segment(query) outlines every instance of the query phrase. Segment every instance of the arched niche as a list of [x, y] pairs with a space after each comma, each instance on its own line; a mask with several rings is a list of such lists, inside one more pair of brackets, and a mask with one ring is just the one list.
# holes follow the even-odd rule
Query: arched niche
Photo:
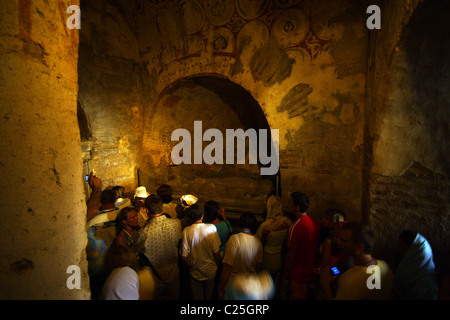
[[[248, 139], [246, 147], [246, 164], [236, 164], [236, 157], [234, 164], [228, 163], [226, 157], [226, 129], [255, 130], [256, 134], [263, 130], [267, 133], [267, 147], [272, 143], [271, 131], [265, 116], [260, 106], [250, 93], [239, 85], [222, 76], [214, 75], [199, 75], [181, 79], [164, 89], [155, 104], [144, 112], [143, 159], [139, 174], [139, 184], [147, 186], [152, 193], [160, 184], [167, 183], [173, 187], [175, 199], [184, 194], [194, 194], [203, 201], [216, 200], [230, 211], [237, 212], [252, 212], [261, 215], [265, 208], [265, 199], [268, 193], [279, 193], [279, 170], [273, 175], [261, 175], [261, 163], [250, 164]], [[201, 134], [210, 129], [217, 129], [222, 132], [224, 164], [193, 164], [195, 121], [201, 122]], [[172, 141], [172, 133], [178, 129], [186, 129], [190, 134], [192, 159], [191, 163], [174, 164], [171, 155], [173, 149], [181, 140]], [[211, 142], [202, 141], [202, 151], [206, 148]], [[270, 156], [271, 150], [266, 150]], [[260, 140], [259, 133], [256, 139]]]

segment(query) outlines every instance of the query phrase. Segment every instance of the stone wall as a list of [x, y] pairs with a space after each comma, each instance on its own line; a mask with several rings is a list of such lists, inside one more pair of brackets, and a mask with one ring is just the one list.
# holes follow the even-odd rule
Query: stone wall
[[[66, 29], [67, 7], [78, 1], [59, 1], [57, 6], [41, 0], [29, 1], [5, 1], [0, 8], [0, 101], [1, 111], [0, 122], [0, 174], [3, 180], [0, 189], [1, 209], [0, 216], [2, 222], [0, 270], [0, 299], [89, 299], [90, 295], [85, 249], [86, 239], [85, 225], [86, 209], [82, 179], [82, 167], [79, 130], [77, 124], [77, 101], [78, 79], [77, 73], [78, 31]], [[70, 290], [65, 284], [69, 276], [66, 269], [72, 264], [80, 267], [81, 289]]]
[[117, 9], [110, 5], [104, 7], [100, 1], [82, 1], [81, 6], [83, 25], [80, 31], [80, 43], [78, 67], [79, 75], [79, 101], [88, 118], [92, 135], [90, 141], [90, 163], [96, 175], [102, 178], [104, 187], [123, 185], [127, 191], [133, 191], [137, 183], [137, 170], [139, 166], [143, 124], [143, 110], [141, 101], [145, 94], [142, 77], [142, 69], [139, 63], [139, 55], [135, 37]]
[[[227, 80], [214, 77], [201, 77], [181, 80], [163, 94], [156, 105], [148, 110], [144, 117], [144, 132], [142, 156], [145, 161], [139, 175], [140, 183], [146, 186], [149, 192], [155, 192], [159, 184], [168, 183], [173, 188], [175, 200], [184, 194], [195, 194], [201, 201], [216, 200], [229, 211], [262, 213], [265, 206], [265, 197], [275, 188], [272, 177], [261, 176], [258, 164], [250, 164], [248, 142], [245, 152], [245, 164], [238, 164], [235, 156], [232, 164], [226, 158], [227, 148], [235, 155], [237, 149], [235, 141], [227, 139], [226, 129], [268, 129], [268, 125], [254, 121], [259, 117], [264, 118], [260, 106], [251, 100], [251, 96], [241, 88]], [[213, 141], [222, 144], [220, 150], [222, 154], [221, 161], [225, 164], [206, 164], [203, 153], [211, 142], [202, 142], [204, 132], [210, 129], [218, 129], [222, 136], [221, 142]], [[186, 143], [185, 138], [190, 146], [186, 150], [184, 147], [182, 153], [191, 152], [188, 162], [178, 165], [173, 164], [171, 152], [177, 145]], [[190, 136], [181, 138], [177, 141], [171, 141], [171, 134], [177, 129], [188, 130]], [[194, 164], [195, 145], [199, 145], [202, 157], [200, 164]], [[199, 139], [194, 130], [194, 122], [201, 123], [197, 128]], [[248, 109], [246, 114], [239, 111], [245, 108]]]
[[377, 236], [378, 249], [392, 259], [395, 255], [398, 234], [405, 228], [416, 230], [429, 239], [440, 267], [448, 265], [449, 231], [449, 200], [448, 189], [449, 183], [448, 148], [449, 140], [448, 121], [449, 63], [444, 53], [448, 52], [450, 44], [445, 32], [449, 24], [444, 13], [449, 11], [448, 3], [443, 1], [411, 1], [409, 2], [382, 3], [385, 24], [381, 27], [388, 33], [374, 34], [369, 65], [374, 68], [368, 70], [368, 87], [372, 91], [368, 92], [369, 136], [373, 153], [367, 157], [367, 217]]
[[[161, 118], [166, 112], [160, 104], [168, 89], [182, 79], [206, 76], [226, 79], [249, 93], [265, 116], [269, 129], [280, 129], [280, 181], [284, 199], [294, 190], [306, 191], [312, 198], [311, 212], [318, 216], [331, 205], [346, 210], [350, 218], [359, 219], [361, 215], [361, 200], [365, 78], [367, 55], [368, 33], [365, 22], [367, 5], [360, 1], [227, 1], [190, 1], [138, 1], [131, 5], [128, 1], [82, 1], [84, 24], [80, 37], [80, 98], [91, 121], [94, 144], [92, 152], [94, 169], [109, 184], [133, 184], [133, 168], [138, 168], [153, 178], [161, 171], [154, 169], [168, 161], [170, 148], [173, 144]], [[117, 124], [130, 123], [131, 118], [134, 133], [117, 130]], [[199, 106], [204, 102], [193, 100], [192, 117], [202, 116]], [[123, 135], [128, 135], [129, 148], [121, 148], [120, 143]], [[151, 189], [163, 179], [164, 175], [149, 185]], [[182, 128], [193, 126], [187, 121], [179, 123]], [[255, 182], [253, 193], [264, 186]], [[235, 106], [235, 113], [246, 113]], [[208, 89], [213, 92], [217, 89], [212, 85]], [[143, 142], [141, 151], [139, 144], [141, 137]]]
[[[440, 213], [438, 219], [430, 218], [425, 233], [433, 237], [433, 226], [442, 225], [445, 234], [448, 199], [442, 195], [449, 172], [445, 162], [448, 131], [445, 71], [449, 67], [442, 54], [448, 44], [442, 28], [430, 26], [436, 11], [429, 8], [441, 1], [424, 1], [432, 6], [422, 7], [423, 1], [276, 1], [210, 1], [184, 0], [180, 1], [138, 1], [131, 5], [126, 1], [89, 1], [88, 26], [81, 35], [80, 92], [90, 115], [96, 117], [93, 134], [97, 144], [93, 151], [94, 165], [111, 185], [123, 181], [136, 184], [133, 168], [141, 169], [141, 180], [152, 192], [158, 184], [170, 181], [177, 187], [177, 196], [189, 189], [189, 178], [199, 177], [197, 190], [213, 175], [222, 180], [209, 184], [207, 189], [212, 193], [232, 197], [225, 189], [225, 185], [248, 185], [248, 190], [262, 188], [258, 180], [229, 182], [214, 167], [176, 168], [170, 164], [170, 131], [176, 127], [191, 128], [194, 119], [201, 120], [209, 114], [221, 115], [230, 108], [238, 116], [246, 113], [246, 107], [227, 100], [218, 81], [212, 81], [204, 98], [189, 86], [181, 85], [183, 94], [169, 91], [186, 79], [213, 78], [224, 79], [248, 92], [262, 111], [269, 128], [280, 130], [280, 180], [283, 199], [294, 189], [309, 193], [312, 201], [310, 212], [317, 217], [328, 207], [339, 207], [347, 213], [349, 219], [369, 222], [376, 232], [380, 250], [394, 253], [395, 244], [384, 236], [388, 231], [394, 237], [402, 223], [383, 218], [395, 198], [401, 204], [420, 190], [423, 183], [433, 190], [440, 190], [434, 210]], [[110, 111], [119, 115], [120, 122], [126, 121], [132, 106], [135, 134], [129, 134], [130, 148], [123, 150], [119, 147], [121, 133], [104, 119]], [[378, 4], [382, 10], [382, 29], [369, 31], [366, 26], [368, 4]], [[211, 125], [222, 128], [232, 124], [215, 120]], [[400, 206], [396, 206], [399, 216], [409, 216]], [[423, 226], [419, 219], [411, 219], [412, 226]], [[258, 204], [262, 196], [248, 192]], [[186, 113], [175, 108], [179, 104], [191, 112]], [[434, 78], [426, 84], [419, 83], [429, 77]], [[197, 168], [207, 179], [195, 174]], [[427, 182], [423, 180], [422, 168], [426, 172]], [[235, 174], [225, 166], [230, 178]], [[214, 107], [225, 104], [221, 112]], [[175, 121], [168, 127], [167, 117]], [[441, 241], [437, 235], [433, 243]]]
[[148, 105], [156, 104], [166, 88], [180, 79], [208, 75], [219, 75], [247, 90], [261, 107], [270, 128], [280, 130], [281, 187], [285, 200], [290, 191], [301, 190], [310, 194], [312, 201], [311, 213], [320, 214], [331, 205], [341, 207], [349, 213], [349, 217], [358, 218], [361, 212], [361, 183], [362, 132], [364, 108], [365, 70], [367, 55], [367, 30], [365, 26], [365, 7], [361, 1], [344, 1], [338, 4], [334, 1], [257, 1], [250, 4], [244, 1], [224, 1], [219, 5], [214, 1], [162, 1], [158, 4], [143, 3], [134, 21], [138, 29], [138, 42], [153, 90]]
[[[171, 166], [168, 154], [173, 145], [169, 133], [177, 127], [191, 128], [193, 119], [201, 119], [211, 128], [260, 126], [280, 130], [280, 177], [283, 200], [295, 189], [308, 193], [313, 201], [309, 212], [317, 218], [328, 207], [339, 207], [347, 213], [349, 220], [367, 220], [377, 235], [377, 253], [386, 258], [394, 255], [397, 234], [405, 227], [416, 229], [429, 238], [441, 267], [448, 262], [449, 197], [448, 136], [448, 37], [446, 33], [448, 4], [440, 0], [378, 1], [382, 11], [382, 29], [369, 31], [366, 27], [368, 1], [349, 0], [233, 1], [191, 0], [173, 1], [81, 0], [82, 28], [80, 32], [66, 28], [66, 7], [78, 1], [64, 1], [21, 0], [5, 2], [0, 8], [0, 102], [1, 108], [0, 173], [5, 182], [0, 189], [4, 230], [1, 237], [0, 299], [89, 299], [85, 246], [85, 193], [82, 177], [91, 167], [103, 180], [105, 186], [124, 185], [129, 192], [136, 187], [141, 177], [152, 192], [159, 183], [175, 181], [181, 194], [190, 187], [186, 181], [194, 181], [198, 188], [223, 196], [248, 198], [258, 207], [265, 191], [274, 188], [257, 176], [258, 166], [205, 166], [188, 170]], [[81, 290], [69, 290], [66, 284], [70, 264], [81, 267]], [[81, 143], [77, 115], [77, 102], [84, 112], [89, 133]]]

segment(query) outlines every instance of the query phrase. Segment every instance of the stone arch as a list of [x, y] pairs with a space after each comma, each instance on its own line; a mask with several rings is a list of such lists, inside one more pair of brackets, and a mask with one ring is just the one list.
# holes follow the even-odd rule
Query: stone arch
[[[233, 164], [227, 163], [225, 157], [226, 129], [241, 129], [245, 132], [250, 129], [254, 129], [258, 133], [261, 129], [270, 134], [270, 127], [264, 112], [258, 102], [253, 98], [252, 94], [240, 85], [223, 76], [215, 74], [202, 74], [179, 79], [162, 90], [154, 105], [146, 112], [143, 145], [143, 165], [140, 170], [140, 183], [145, 185], [152, 189], [156, 188], [158, 184], [167, 183], [173, 186], [176, 196], [188, 193], [198, 193], [204, 202], [213, 198], [235, 212], [250, 211], [259, 214], [263, 213], [265, 206], [265, 198], [268, 193], [274, 192], [279, 194], [279, 169], [274, 176], [261, 176], [260, 168], [265, 165], [258, 163], [253, 165], [249, 163], [249, 147], [247, 143], [245, 164]], [[224, 151], [224, 164], [189, 164], [174, 165], [171, 160], [171, 151], [179, 142], [171, 140], [171, 133], [178, 128], [187, 129], [191, 134], [192, 151], [194, 142], [194, 121], [201, 121], [203, 133], [208, 129], [214, 128], [222, 132]], [[268, 146], [272, 144], [272, 137], [268, 134]], [[203, 142], [202, 147], [205, 148], [210, 142]], [[206, 186], [207, 190], [201, 189]]]

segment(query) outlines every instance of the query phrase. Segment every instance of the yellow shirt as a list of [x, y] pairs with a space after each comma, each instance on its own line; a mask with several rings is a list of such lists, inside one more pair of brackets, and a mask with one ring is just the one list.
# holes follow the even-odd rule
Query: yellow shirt
[[377, 259], [377, 265], [368, 274], [368, 267], [362, 266], [353, 266], [340, 276], [338, 280], [338, 287], [335, 299], [338, 300], [390, 300], [392, 293], [394, 276], [392, 271], [386, 262]]
[[140, 228], [143, 228], [145, 226], [148, 219], [149, 218], [147, 213], [145, 209], [146, 208], [141, 208], [139, 212], [138, 213], [138, 224]]
[[150, 270], [146, 268], [144, 268], [138, 271], [139, 287], [139, 300], [154, 300], [155, 285], [154, 281], [153, 276]]
[[177, 218], [177, 214], [176, 210], [177, 204], [172, 202], [170, 203], [164, 203], [163, 206], [162, 213], [164, 213], [168, 214], [173, 218]]

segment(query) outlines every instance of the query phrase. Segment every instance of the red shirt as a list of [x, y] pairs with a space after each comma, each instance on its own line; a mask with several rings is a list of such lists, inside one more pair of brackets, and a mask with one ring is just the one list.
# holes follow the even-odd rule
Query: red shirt
[[314, 219], [306, 215], [305, 215], [298, 218], [289, 228], [286, 243], [287, 247], [295, 250], [294, 264], [290, 273], [290, 279], [294, 281], [302, 282], [310, 280], [314, 274], [314, 269], [317, 246], [319, 238], [319, 223]]

